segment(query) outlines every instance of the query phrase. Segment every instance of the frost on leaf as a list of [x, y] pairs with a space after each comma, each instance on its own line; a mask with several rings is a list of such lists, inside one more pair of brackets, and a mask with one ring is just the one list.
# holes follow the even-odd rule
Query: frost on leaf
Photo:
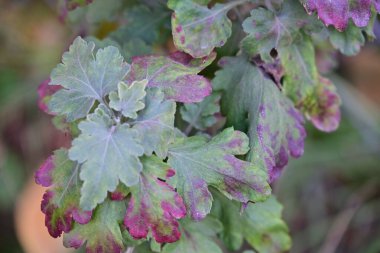
[[177, 220], [185, 216], [186, 212], [185, 206], [181, 197], [172, 187], [163, 180], [174, 175], [174, 170], [155, 156], [143, 157], [142, 162], [144, 167], [140, 178], [140, 182], [138, 185], [131, 187], [132, 196], [130, 200], [125, 218], [124, 223], [132, 237], [136, 239], [146, 238], [149, 231], [152, 231], [153, 236], [158, 243], [170, 243], [176, 241], [180, 238], [181, 234], [179, 230]]
[[92, 220], [85, 225], [75, 224], [73, 230], [63, 236], [63, 242], [66, 247], [79, 248], [85, 244], [87, 253], [122, 253], [124, 248], [122, 234], [122, 232], [120, 228], [125, 210], [125, 203], [117, 201], [106, 200], [105, 202], [98, 206], [94, 212]]
[[110, 104], [109, 102], [110, 107], [117, 111], [120, 111], [125, 117], [135, 119], [137, 116], [137, 111], [139, 111], [145, 107], [143, 100], [146, 94], [145, 89], [147, 83], [146, 79], [141, 81], [135, 81], [129, 86], [123, 82], [120, 82], [118, 86], [118, 92], [112, 92], [109, 94]]
[[194, 127], [200, 130], [205, 130], [210, 127], [217, 123], [218, 119], [221, 118], [219, 114], [220, 114], [220, 107], [219, 103], [221, 96], [219, 93], [214, 93], [207, 97], [200, 103], [186, 104], [182, 107], [181, 106], [180, 112], [183, 119], [184, 120], [189, 123], [189, 126]]
[[208, 80], [204, 77], [197, 74], [210, 64], [215, 59], [216, 55], [215, 53], [200, 59], [194, 59], [183, 53], [174, 53], [171, 57], [159, 56], [153, 56], [133, 57], [131, 70], [126, 79], [129, 84], [136, 80], [148, 80], [147, 87], [157, 87], [164, 93], [166, 99], [172, 99], [179, 102], [190, 103], [202, 101], [204, 97], [208, 96], [211, 92], [211, 86]]
[[196, 58], [207, 56], [212, 52], [214, 48], [223, 46], [231, 35], [231, 22], [227, 16], [227, 12], [231, 9], [245, 1], [235, 1], [225, 4], [216, 4], [210, 9], [206, 6], [197, 3], [191, 0], [168, 0], [168, 7], [174, 11], [172, 18], [172, 31], [175, 45], [178, 49], [187, 53]]
[[258, 252], [285, 252], [289, 250], [291, 245], [291, 241], [286, 223], [281, 219], [282, 208], [281, 204], [277, 201], [275, 197], [272, 196], [265, 201], [258, 203], [249, 203], [242, 216], [242, 231], [247, 242]]
[[79, 167], [77, 163], [73, 162], [68, 159], [66, 150], [60, 149], [55, 152], [54, 155], [49, 157], [36, 173], [35, 177], [36, 183], [49, 188], [44, 195], [41, 205], [41, 209], [45, 216], [45, 223], [51, 236], [57, 238], [64, 232], [69, 232], [73, 225], [73, 219], [79, 223], [84, 224], [90, 221], [92, 213], [91, 211], [84, 211], [79, 208], [80, 189], [81, 183], [78, 177]]
[[166, 244], [163, 248], [162, 253], [179, 253], [177, 252], [186, 253], [222, 253], [222, 250], [214, 240], [216, 236], [222, 229], [222, 225], [216, 218], [208, 217], [200, 222], [195, 222], [188, 219], [181, 220], [181, 227], [182, 235], [180, 240], [174, 243]]
[[123, 59], [116, 47], [110, 46], [103, 49], [99, 49], [94, 58], [93, 51], [95, 46], [93, 42], [88, 43], [78, 36], [70, 47], [69, 51], [64, 53], [62, 59], [62, 63], [57, 66], [52, 72], [50, 77], [51, 79], [50, 85], [60, 85], [64, 88], [54, 94], [48, 104], [49, 110], [54, 113], [67, 116], [67, 121], [72, 121], [87, 115], [94, 104], [96, 100], [102, 103], [104, 98], [108, 93], [117, 89], [117, 85], [125, 76], [129, 70], [129, 65], [123, 62]]
[[111, 119], [110, 112], [104, 106], [100, 106], [93, 114], [88, 115], [87, 119], [79, 124], [79, 128], [81, 133], [73, 142], [69, 154], [70, 159], [78, 162], [82, 164], [80, 177], [84, 182], [82, 187], [80, 204], [83, 209], [87, 210], [91, 210], [104, 200], [108, 191], [114, 191], [118, 184], [119, 180], [126, 185], [130, 186], [138, 183], [140, 171], [143, 169], [138, 157], [144, 153], [143, 147], [138, 143], [138, 132], [130, 127], [126, 124], [115, 124]]
[[281, 49], [279, 53], [285, 71], [284, 84], [284, 91], [296, 104], [305, 114], [319, 130], [330, 132], [336, 130], [339, 125], [340, 119], [340, 99], [333, 84], [328, 80], [319, 75], [316, 64], [314, 47], [310, 39], [304, 38], [303, 40]]
[[159, 157], [163, 158], [167, 156], [168, 147], [169, 143], [173, 142], [173, 138], [175, 137], [174, 121], [176, 108], [176, 102], [164, 99], [164, 94], [160, 91], [156, 89], [147, 90], [147, 95], [145, 98], [145, 108], [139, 114], [135, 121], [130, 123], [133, 127], [133, 129], [137, 130], [140, 136], [141, 143], [144, 148], [144, 153], [147, 155], [151, 155], [154, 151]]
[[222, 112], [227, 118], [227, 125], [232, 126], [243, 131], [247, 131], [250, 138], [250, 151], [247, 157], [257, 166], [268, 171], [270, 182], [274, 181], [279, 175], [288, 162], [290, 156], [297, 158], [303, 154], [304, 144], [304, 140], [306, 133], [303, 124], [304, 120], [299, 111], [295, 108], [290, 100], [281, 92], [273, 81], [268, 78], [255, 66], [250, 63], [244, 54], [238, 57], [230, 57], [222, 58], [219, 63], [223, 69], [217, 72], [213, 83], [215, 90], [220, 90], [224, 92], [222, 99]]
[[277, 49], [281, 47], [286, 47], [292, 44], [293, 41], [301, 35], [300, 29], [307, 29], [314, 28], [313, 31], [320, 30], [319, 22], [313, 18], [307, 16], [300, 3], [289, 1], [285, 1], [281, 10], [277, 11], [272, 11], [262, 8], [253, 9], [251, 12], [251, 16], [246, 19], [243, 23], [243, 29], [248, 35], [242, 42], [242, 46], [245, 52], [246, 52], [253, 56], [257, 54], [260, 54], [263, 60], [268, 61], [271, 59], [270, 53], [272, 49]]
[[359, 27], [363, 27], [367, 26], [371, 17], [371, 8], [373, 4], [377, 12], [380, 12], [380, 2], [377, 0], [336, 0], [332, 1], [320, 0], [301, 0], [306, 10], [310, 14], [316, 11], [318, 16], [326, 26], [333, 25], [337, 30], [342, 31], [346, 29], [350, 19], [351, 19], [355, 25]]
[[212, 196], [208, 189], [208, 186], [213, 186], [229, 198], [245, 203], [249, 201], [260, 201], [266, 198], [270, 193], [270, 188], [267, 182], [267, 175], [265, 171], [248, 162], [236, 158], [235, 155], [243, 155], [247, 153], [248, 149], [248, 138], [244, 133], [228, 128], [208, 142], [205, 137], [197, 136], [180, 139], [169, 148], [169, 157], [168, 162], [176, 171], [178, 178], [177, 188], [179, 193], [183, 196], [188, 211], [192, 218], [196, 220], [203, 219], [210, 211], [212, 203]]

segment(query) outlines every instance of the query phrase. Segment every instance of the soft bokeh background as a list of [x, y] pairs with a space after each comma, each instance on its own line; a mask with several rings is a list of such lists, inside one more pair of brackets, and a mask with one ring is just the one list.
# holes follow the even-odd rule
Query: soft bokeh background
[[[343, 101], [343, 117], [341, 127], [335, 133], [329, 134], [321, 133], [308, 126], [308, 137], [304, 156], [297, 161], [292, 160], [284, 175], [274, 187], [277, 196], [284, 206], [284, 217], [289, 226], [293, 241], [292, 253], [318, 252], [322, 253], [343, 252], [380, 253], [380, 75], [380, 45], [375, 41], [365, 47], [359, 55], [349, 58], [339, 56], [338, 75], [332, 77], [335, 81]], [[50, 238], [44, 226], [43, 216], [40, 211], [40, 200], [44, 189], [34, 184], [33, 173], [48, 155], [56, 148], [69, 142], [68, 137], [54, 128], [50, 117], [39, 110], [37, 106], [37, 86], [47, 78], [52, 68], [60, 61], [61, 55], [76, 34], [66, 25], [59, 21], [54, 1], [33, 1], [29, 0], [9, 1], [0, 0], [0, 253], [11, 253], [50, 253], [71, 252], [62, 248], [60, 239], [55, 240]]]

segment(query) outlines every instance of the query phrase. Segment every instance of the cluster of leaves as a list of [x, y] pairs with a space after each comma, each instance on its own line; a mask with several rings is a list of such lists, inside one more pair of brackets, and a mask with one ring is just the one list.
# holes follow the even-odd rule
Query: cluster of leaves
[[[166, 7], [165, 1], [133, 1], [129, 4], [109, 1], [75, 1], [66, 0], [63, 4], [68, 12], [66, 19], [74, 20], [85, 16], [89, 32], [102, 29], [101, 19], [116, 24], [102, 41], [94, 37], [76, 38], [48, 80], [41, 85], [39, 106], [46, 112], [55, 116], [55, 122], [60, 129], [68, 129], [73, 137], [72, 147], [54, 152], [36, 173], [36, 183], [49, 188], [44, 196], [41, 207], [46, 216], [45, 222], [51, 235], [57, 237], [64, 233], [64, 246], [78, 248], [85, 244], [88, 252], [121, 252], [127, 247], [134, 247], [135, 252], [222, 252], [219, 245], [211, 241], [218, 236], [230, 250], [239, 250], [245, 239], [257, 252], [281, 252], [289, 249], [290, 241], [285, 223], [281, 219], [281, 206], [271, 194], [270, 184], [278, 178], [290, 157], [298, 158], [303, 154], [305, 117], [322, 131], [333, 131], [338, 127], [340, 116], [340, 100], [332, 83], [320, 74], [316, 59], [316, 47], [327, 38], [333, 47], [348, 55], [356, 53], [364, 42], [364, 33], [371, 37], [371, 27], [364, 27], [370, 20], [360, 22], [356, 12], [367, 17], [371, 12], [372, 1], [336, 1], [348, 5], [346, 21], [331, 19], [331, 14], [336, 6], [322, 1], [256, 1], [240, 0], [214, 4], [207, 0], [169, 0]], [[219, 58], [219, 68], [211, 81], [202, 75], [215, 59], [218, 53], [229, 45], [229, 37], [242, 41], [236, 44], [235, 55]], [[170, 29], [177, 51], [166, 55], [152, 54], [157, 46], [170, 39]], [[321, 23], [332, 24], [343, 33]], [[367, 7], [359, 6], [360, 2], [369, 2]], [[118, 17], [120, 24], [110, 18]], [[313, 11], [317, 12], [320, 19], [313, 15]], [[350, 16], [355, 23], [348, 22]], [[252, 9], [250, 14], [243, 10]]]

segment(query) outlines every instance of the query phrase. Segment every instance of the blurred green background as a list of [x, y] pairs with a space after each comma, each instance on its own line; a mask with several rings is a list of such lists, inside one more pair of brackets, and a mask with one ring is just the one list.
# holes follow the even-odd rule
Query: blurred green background
[[[324, 253], [343, 252], [380, 253], [380, 74], [380, 45], [375, 41], [365, 47], [359, 55], [349, 58], [339, 56], [338, 75], [332, 76], [343, 100], [343, 118], [339, 130], [331, 134], [320, 133], [308, 125], [308, 137], [304, 156], [298, 160], [292, 160], [282, 177], [274, 186], [275, 193], [284, 207], [284, 218], [289, 226], [293, 241], [292, 252], [299, 253], [317, 252]], [[50, 239], [43, 224], [43, 217], [39, 209], [43, 189], [34, 184], [33, 173], [48, 155], [56, 148], [69, 143], [68, 136], [54, 129], [51, 118], [39, 110], [37, 104], [37, 86], [48, 77], [51, 69], [60, 61], [61, 55], [78, 32], [72, 30], [58, 19], [55, 1], [33, 1], [29, 0], [9, 1], [0, 1], [0, 210], [0, 252], [9, 253], [19, 253], [70, 252], [60, 247], [62, 241]]]

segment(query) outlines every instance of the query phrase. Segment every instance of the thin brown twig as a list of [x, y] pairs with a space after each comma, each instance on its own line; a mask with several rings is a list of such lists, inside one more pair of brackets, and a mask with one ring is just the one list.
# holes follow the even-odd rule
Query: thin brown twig
[[325, 241], [320, 250], [319, 253], [334, 253], [339, 245], [352, 220], [357, 212], [365, 201], [370, 197], [375, 190], [377, 185], [375, 181], [371, 181], [364, 186], [359, 192], [353, 195], [349, 200], [346, 206], [346, 209], [339, 213], [336, 218], [333, 222], [330, 229], [327, 234]]

